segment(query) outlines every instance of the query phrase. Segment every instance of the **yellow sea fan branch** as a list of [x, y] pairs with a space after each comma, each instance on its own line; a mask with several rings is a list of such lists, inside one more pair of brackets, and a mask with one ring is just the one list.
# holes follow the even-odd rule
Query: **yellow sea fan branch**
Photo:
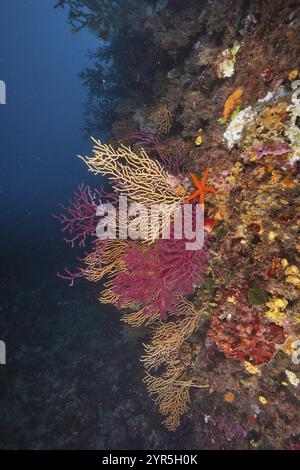
[[[154, 242], [165, 226], [169, 224], [184, 198], [184, 196], [178, 195], [172, 187], [170, 181], [170, 176], [159, 162], [150, 158], [142, 148], [139, 154], [134, 153], [131, 148], [123, 145], [115, 149], [110, 145], [102, 144], [100, 140], [93, 139], [95, 145], [93, 151], [95, 156], [91, 157], [80, 157], [87, 165], [90, 171], [96, 174], [108, 175], [108, 177], [116, 191], [129, 198], [131, 202], [136, 203], [141, 207], [147, 208], [146, 214], [141, 214], [139, 225], [141, 229], [145, 228], [144, 237], [144, 241]], [[154, 207], [158, 217], [153, 216], [149, 226], [148, 221], [149, 209]], [[118, 215], [118, 224], [122, 223], [122, 218]]]
[[95, 252], [87, 255], [84, 261], [87, 266], [85, 269], [85, 275], [87, 279], [93, 282], [97, 282], [101, 280], [104, 276], [109, 275], [111, 276], [123, 269], [124, 264], [123, 260], [123, 256], [126, 252], [128, 248], [128, 241], [116, 239], [117, 240], [107, 240], [101, 259], [101, 263], [103, 267], [99, 267], [95, 266], [94, 257], [95, 259]]
[[150, 119], [155, 123], [157, 131], [157, 133], [161, 135], [169, 133], [170, 129], [172, 125], [172, 115], [169, 109], [167, 104], [167, 100], [165, 98], [161, 98], [161, 103], [159, 107], [155, 109], [151, 115], [150, 114]]
[[124, 314], [120, 320], [132, 327], [135, 327], [148, 326], [152, 324], [156, 321], [159, 320], [159, 314], [151, 315], [147, 315], [145, 314], [143, 309], [139, 310], [139, 311], [126, 314]]
[[[207, 316], [207, 312], [205, 308], [198, 310], [192, 303], [178, 295], [179, 301], [177, 309], [185, 315], [174, 321], [168, 322], [159, 322], [154, 325], [153, 330], [153, 334], [149, 344], [145, 345], [145, 354], [141, 359], [146, 370], [146, 374], [144, 381], [150, 395], [156, 395], [155, 402], [159, 407], [160, 413], [167, 418], [163, 421], [167, 429], [174, 431], [180, 424], [181, 415], [188, 411], [189, 395], [189, 391], [190, 387], [206, 388], [207, 384], [201, 385], [185, 378], [187, 366], [182, 360], [180, 356], [181, 352], [184, 347], [188, 347], [188, 339], [192, 334], [198, 330], [200, 318]], [[159, 367], [166, 367], [161, 376], [153, 376], [148, 372], [152, 369], [156, 369]]]
[[206, 312], [194, 310], [192, 314], [184, 316], [176, 321], [166, 322], [160, 322], [158, 326], [154, 329], [153, 335], [149, 344], [145, 345], [145, 355], [141, 358], [141, 362], [143, 362], [144, 366], [147, 370], [156, 369], [164, 363], [169, 363], [175, 355], [176, 358], [180, 349], [185, 340], [191, 336], [198, 328], [200, 318], [204, 316]]
[[109, 281], [104, 284], [104, 288], [101, 295], [99, 299], [101, 303], [106, 304], [116, 304], [118, 301], [120, 297], [120, 295], [115, 293], [112, 287], [111, 281]]
[[177, 385], [176, 380], [180, 378], [184, 372], [184, 368], [178, 367], [177, 369], [173, 369], [169, 376], [159, 377], [155, 377], [147, 372], [143, 381], [146, 385], [150, 396], [154, 394], [156, 397], [154, 401], [159, 406], [159, 410], [162, 415], [166, 417], [164, 423], [169, 430], [173, 431], [180, 425], [180, 416], [188, 411], [189, 393], [189, 386]]
[[185, 315], [197, 315], [198, 312], [195, 306], [192, 302], [189, 301], [181, 295], [177, 295], [179, 302], [180, 303], [176, 304], [176, 309], [181, 313]]
[[95, 144], [93, 157], [80, 157], [87, 165], [90, 171], [96, 174], [102, 174], [107, 175], [114, 186], [115, 190], [130, 198], [132, 201], [147, 205], [164, 203], [167, 204], [178, 204], [182, 201], [183, 197], [177, 195], [170, 185], [169, 176], [163, 167], [158, 161], [151, 159], [143, 149], [138, 156], [130, 148], [122, 145], [115, 150], [111, 145], [102, 144], [100, 140], [93, 139]]

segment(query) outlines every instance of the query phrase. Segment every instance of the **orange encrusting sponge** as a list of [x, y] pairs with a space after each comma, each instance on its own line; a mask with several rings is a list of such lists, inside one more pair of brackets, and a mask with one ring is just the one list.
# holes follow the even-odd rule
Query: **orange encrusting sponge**
[[226, 121], [228, 120], [234, 111], [238, 106], [241, 106], [242, 102], [241, 98], [243, 94], [243, 90], [242, 88], [238, 88], [228, 97], [225, 103], [224, 107], [223, 116]]

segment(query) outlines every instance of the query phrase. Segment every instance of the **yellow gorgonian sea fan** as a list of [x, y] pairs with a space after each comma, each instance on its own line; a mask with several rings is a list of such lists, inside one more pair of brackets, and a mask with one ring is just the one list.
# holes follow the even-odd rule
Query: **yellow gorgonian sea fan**
[[165, 98], [161, 98], [161, 103], [159, 107], [151, 114], [150, 118], [155, 124], [157, 133], [161, 135], [166, 134], [168, 134], [172, 125], [172, 115], [168, 107], [167, 101]]
[[[95, 144], [93, 150], [94, 156], [90, 157], [80, 157], [94, 174], [107, 175], [115, 191], [127, 197], [132, 202], [150, 208], [150, 206], [162, 206], [162, 211], [167, 222], [172, 216], [185, 197], [175, 192], [170, 183], [170, 176], [159, 162], [149, 157], [143, 148], [137, 155], [130, 147], [122, 145], [115, 149], [110, 145], [104, 144], [99, 140], [92, 138]], [[152, 226], [149, 232], [149, 240], [151, 241], [155, 239], [159, 230], [159, 226]]]
[[[187, 341], [192, 334], [198, 330], [201, 319], [209, 314], [204, 307], [199, 310], [189, 301], [178, 295], [178, 310], [183, 313], [183, 316], [171, 322], [157, 322], [153, 329], [151, 338], [148, 344], [145, 345], [145, 354], [141, 359], [144, 365], [146, 372], [144, 380], [149, 394], [155, 396], [155, 403], [158, 405], [160, 413], [164, 416], [164, 423], [168, 430], [175, 431], [180, 424], [181, 416], [189, 410], [189, 392], [191, 387], [204, 388], [209, 388], [208, 384], [199, 384], [187, 376], [187, 366], [182, 359], [180, 353], [183, 347], [188, 345]], [[162, 368], [163, 372], [159, 375], [150, 373], [151, 370], [156, 370]]]
[[150, 158], [146, 152], [142, 148], [139, 154], [134, 153], [129, 146], [122, 145], [115, 149], [110, 145], [104, 144], [99, 140], [92, 138], [95, 144], [93, 150], [94, 156], [90, 157], [83, 157], [79, 156], [87, 165], [90, 171], [96, 174], [107, 175], [115, 190], [125, 195], [134, 202], [138, 202], [144, 204], [157, 204], [161, 203], [170, 204], [179, 204], [183, 197], [178, 196], [171, 187], [170, 182], [170, 177], [161, 164], [157, 161]]

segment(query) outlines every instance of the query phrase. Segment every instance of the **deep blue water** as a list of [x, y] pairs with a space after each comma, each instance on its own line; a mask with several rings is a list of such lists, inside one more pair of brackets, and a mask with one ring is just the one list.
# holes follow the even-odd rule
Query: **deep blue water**
[[88, 179], [86, 170], [75, 155], [89, 152], [91, 144], [82, 138], [82, 113], [86, 96], [78, 75], [81, 70], [91, 63], [87, 56], [88, 50], [94, 50], [97, 44], [96, 38], [85, 29], [77, 35], [72, 34], [66, 20], [66, 13], [62, 10], [53, 8], [54, 0], [2, 0], [0, 8], [1, 12], [0, 45], [0, 79], [6, 81], [7, 93], [7, 104], [0, 107], [1, 137], [1, 177], [0, 188], [2, 223], [3, 227], [10, 237], [16, 231], [23, 235], [24, 242], [41, 230], [41, 226], [49, 228], [49, 216], [56, 204], [70, 194], [78, 183]]
[[101, 306], [97, 300], [100, 287], [83, 282], [73, 289], [56, 277], [56, 271], [68, 264], [77, 254], [64, 246], [59, 233], [57, 222], [51, 216], [60, 201], [66, 200], [78, 183], [94, 181], [76, 155], [90, 152], [90, 143], [82, 138], [82, 113], [86, 96], [77, 74], [90, 63], [85, 54], [97, 46], [97, 40], [85, 30], [76, 35], [71, 33], [64, 12], [53, 9], [53, 0], [0, 0], [0, 80], [5, 80], [7, 87], [7, 104], [0, 106], [1, 166], [0, 174], [1, 230], [0, 339], [5, 341], [7, 348], [7, 364], [0, 366], [0, 449], [61, 449], [176, 448], [184, 446], [185, 428], [173, 435], [164, 430], [159, 413], [147, 395], [142, 382], [142, 368], [138, 359], [141, 352], [140, 338], [131, 338], [120, 324], [117, 311]]

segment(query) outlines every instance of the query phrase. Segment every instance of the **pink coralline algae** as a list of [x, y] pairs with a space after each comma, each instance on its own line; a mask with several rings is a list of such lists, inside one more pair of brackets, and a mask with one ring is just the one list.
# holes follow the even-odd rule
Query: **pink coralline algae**
[[[265, 157], [270, 156], [283, 156], [291, 152], [291, 148], [289, 146], [285, 141], [281, 140], [274, 141], [272, 140], [267, 140], [259, 145], [251, 148], [249, 152], [244, 152], [241, 157], [245, 163], [248, 162], [253, 154], [255, 155], [257, 160], [260, 160]], [[282, 166], [286, 165], [286, 161], [284, 161]]]
[[255, 147], [255, 152], [257, 156], [258, 159], [261, 159], [262, 157], [270, 155], [277, 156], [283, 155], [289, 153], [291, 150], [287, 143], [283, 141], [267, 141], [259, 145], [256, 149]]

